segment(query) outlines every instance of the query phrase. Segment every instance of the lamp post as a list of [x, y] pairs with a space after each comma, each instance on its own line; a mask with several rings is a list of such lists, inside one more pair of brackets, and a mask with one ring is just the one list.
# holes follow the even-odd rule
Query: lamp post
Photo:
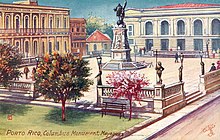
[[203, 56], [203, 52], [201, 50], [200, 53], [200, 59], [201, 71], [201, 75], [204, 75], [205, 72], [204, 67], [205, 64], [204, 63], [202, 60]]
[[[157, 64], [158, 66], [157, 61], [158, 53], [156, 48], [155, 55], [155, 57], [156, 61], [155, 59], [156, 62], [155, 63], [157, 69]], [[156, 73], [156, 84], [158, 82], [157, 77], [157, 70]], [[153, 51], [152, 50], [152, 52], [153, 52]]]
[[101, 70], [102, 58], [100, 55], [97, 57], [96, 57], [99, 69], [100, 70]]
[[209, 52], [208, 48], [210, 41], [210, 40], [209, 38], [206, 42], [206, 46], [207, 56], [209, 59]]
[[99, 54], [99, 56], [95, 58], [97, 58], [97, 61], [99, 69], [99, 73], [98, 74], [95, 78], [97, 78], [97, 85], [102, 85], [102, 78], [101, 80], [102, 70], [101, 66], [102, 64], [102, 58]]
[[183, 61], [184, 57], [182, 52], [180, 55], [181, 66], [183, 66]]

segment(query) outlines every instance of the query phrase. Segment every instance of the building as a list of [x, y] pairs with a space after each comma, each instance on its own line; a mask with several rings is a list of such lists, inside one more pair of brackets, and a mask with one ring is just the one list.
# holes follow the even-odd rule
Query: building
[[110, 37], [106, 34], [103, 34], [101, 31], [97, 30], [95, 31], [88, 37], [86, 41], [87, 43], [86, 50], [87, 48], [87, 54], [92, 55], [90, 54], [95, 54], [99, 53], [97, 54], [106, 53], [110, 53], [111, 45], [112, 41]]
[[19, 51], [26, 57], [30, 57], [41, 56], [46, 53], [50, 53], [56, 51], [62, 54], [67, 52], [71, 50], [69, 27], [70, 10], [66, 8], [62, 8], [46, 6], [39, 6], [37, 0], [28, 0], [26, 1], [17, 2], [12, 4], [0, 3], [0, 39], [13, 45], [19, 47]]
[[220, 49], [220, 4], [208, 4], [188, 3], [180, 4], [163, 6], [151, 8], [143, 9], [139, 9], [133, 8], [127, 9], [126, 14], [125, 21], [127, 25], [130, 44], [134, 46], [135, 44], [140, 48], [146, 47], [146, 50], [158, 49], [159, 50], [175, 50], [196, 51], [200, 51], [207, 52], [211, 53]]
[[86, 55], [86, 20], [83, 18], [71, 18], [70, 21], [70, 30], [71, 42], [72, 52], [77, 53], [79, 53], [80, 57], [84, 55]]

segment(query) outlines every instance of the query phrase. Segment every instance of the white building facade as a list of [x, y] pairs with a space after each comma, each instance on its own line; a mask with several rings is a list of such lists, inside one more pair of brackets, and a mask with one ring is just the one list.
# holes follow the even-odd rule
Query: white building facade
[[129, 40], [131, 47], [136, 44], [140, 49], [145, 47], [147, 51], [154, 49], [163, 50], [174, 50], [197, 51], [201, 51], [205, 52], [209, 51], [209, 53], [216, 52], [220, 49], [220, 4], [203, 4], [185, 3], [187, 4], [182, 4], [163, 6], [153, 8], [145, 9], [137, 9], [131, 8], [126, 11], [125, 23], [127, 24]]

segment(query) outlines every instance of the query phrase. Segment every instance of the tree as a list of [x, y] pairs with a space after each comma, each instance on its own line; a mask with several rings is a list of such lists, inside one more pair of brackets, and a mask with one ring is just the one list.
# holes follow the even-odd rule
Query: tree
[[100, 17], [94, 16], [90, 16], [85, 20], [87, 21], [86, 26], [87, 34], [88, 36], [92, 34], [95, 30], [99, 30], [105, 34], [109, 34], [108, 35], [112, 40], [113, 38], [113, 32], [112, 30], [113, 26], [111, 24], [105, 23], [105, 19], [104, 19]]
[[17, 78], [21, 77], [21, 73], [18, 69], [18, 67], [21, 63], [22, 59], [22, 56], [17, 52], [19, 52], [18, 48], [5, 43], [4, 44], [0, 44], [0, 84], [1, 84], [6, 87], [9, 83], [9, 80], [17, 79]]
[[128, 99], [130, 103], [130, 113], [129, 120], [131, 120], [132, 108], [132, 100], [140, 101], [141, 98], [142, 100], [141, 90], [144, 86], [148, 86], [149, 85], [149, 81], [147, 80], [146, 79], [144, 75], [138, 74], [135, 72], [129, 72], [124, 71], [120, 72], [113, 72], [113, 73], [108, 75], [107, 77], [108, 79], [107, 83], [111, 85], [115, 88], [112, 95], [111, 96], [116, 98], [116, 99], [120, 97], [124, 97]]
[[65, 106], [66, 100], [76, 99], [80, 98], [83, 94], [81, 93], [84, 91], [88, 91], [89, 86], [94, 83], [92, 83], [92, 81], [87, 78], [90, 74], [90, 68], [86, 66], [88, 65], [88, 61], [85, 61], [81, 59], [77, 59], [71, 54], [67, 54], [63, 56], [61, 56], [57, 53], [55, 52], [51, 55], [46, 55], [39, 64], [35, 74], [36, 84], [35, 82], [36, 88], [36, 92], [44, 95], [46, 99], [52, 99], [57, 100], [62, 102], [62, 121], [65, 121]]

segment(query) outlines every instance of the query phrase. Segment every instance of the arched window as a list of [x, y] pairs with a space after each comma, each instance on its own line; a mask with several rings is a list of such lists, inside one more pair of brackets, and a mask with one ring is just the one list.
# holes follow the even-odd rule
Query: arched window
[[29, 42], [27, 41], [25, 41], [25, 49], [26, 57], [28, 55], [29, 49]]
[[6, 16], [5, 27], [7, 29], [9, 29], [10, 25], [9, 26], [10, 22], [10, 17], [8, 16]]
[[56, 46], [56, 50], [59, 51], [59, 44], [60, 46], [59, 41], [57, 41]]
[[166, 21], [162, 21], [161, 24], [161, 35], [169, 35], [169, 23]]
[[52, 42], [49, 42], [48, 51], [49, 49], [49, 54], [52, 54]]
[[94, 44], [93, 48], [94, 46], [94, 51], [97, 51], [97, 44]]
[[27, 16], [25, 16], [24, 23], [24, 28], [27, 29], [28, 29], [29, 19], [29, 17]]
[[46, 43], [42, 42], [42, 53], [44, 57], [45, 51], [45, 44]]
[[212, 35], [220, 35], [220, 20], [216, 19], [215, 18], [212, 22]]
[[203, 33], [202, 34], [203, 29], [202, 22], [201, 20], [197, 20], [195, 21], [194, 22], [194, 35], [202, 35]]
[[180, 20], [177, 22], [177, 35], [184, 35], [185, 33], [185, 25], [184, 21]]
[[64, 49], [66, 53], [67, 51], [67, 42], [65, 40], [64, 45]]
[[145, 25], [146, 33], [146, 35], [153, 35], [153, 26], [151, 22], [147, 22]]
[[42, 17], [42, 29], [45, 29], [45, 17]]
[[20, 32], [19, 31], [19, 27], [20, 29], [19, 24], [20, 26], [20, 21], [19, 16], [16, 16], [15, 20], [16, 19], [15, 23], [17, 24], [15, 25], [16, 33]]
[[37, 41], [34, 41], [34, 54], [36, 57], [37, 53]]
[[35, 31], [36, 33], [37, 23], [37, 17], [35, 15], [33, 22], [34, 33]]
[[19, 48], [19, 49], [21, 52], [21, 48], [19, 47], [20, 45], [20, 43], [18, 42], [16, 42], [16, 47]]
[[58, 17], [56, 21], [57, 23], [57, 28], [61, 27], [60, 26], [60, 19]]
[[67, 23], [67, 19], [65, 18], [64, 18], [64, 28], [68, 27], [67, 26], [66, 21]]
[[49, 24], [49, 28], [52, 29], [53, 27], [53, 21], [52, 17], [50, 17]]

